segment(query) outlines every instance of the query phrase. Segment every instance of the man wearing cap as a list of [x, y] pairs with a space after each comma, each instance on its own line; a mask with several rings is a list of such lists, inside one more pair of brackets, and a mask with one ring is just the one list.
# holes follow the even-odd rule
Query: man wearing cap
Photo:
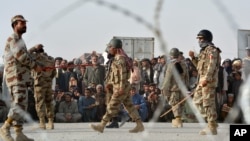
[[132, 100], [129, 93], [130, 88], [130, 84], [128, 80], [130, 76], [130, 73], [132, 69], [132, 62], [131, 58], [129, 58], [122, 48], [122, 41], [119, 39], [112, 39], [109, 44], [108, 49], [110, 54], [115, 56], [113, 61], [112, 61], [110, 73], [109, 73], [111, 78], [110, 79], [109, 83], [113, 86], [113, 93], [109, 102], [107, 106], [107, 109], [105, 114], [102, 119], [100, 124], [97, 125], [91, 124], [91, 128], [95, 130], [96, 131], [103, 133], [104, 128], [107, 123], [109, 122], [112, 117], [117, 116], [119, 111], [120, 111], [120, 104], [124, 103], [123, 104], [127, 110], [132, 120], [136, 122], [136, 127], [128, 132], [132, 133], [136, 133], [144, 131], [144, 127], [138, 112], [133, 105]]
[[[22, 38], [22, 34], [26, 32], [26, 21], [22, 15], [15, 15], [11, 20], [11, 25], [14, 31], [14, 32], [8, 39], [5, 47], [4, 58], [4, 62], [6, 79], [5, 80], [7, 84], [10, 94], [12, 98], [12, 105], [9, 111], [7, 119], [0, 129], [0, 137], [5, 141], [15, 141], [12, 137], [9, 129], [13, 126], [16, 133], [16, 141], [32, 141], [34, 140], [27, 137], [27, 136], [23, 134], [22, 130], [23, 130], [24, 117], [23, 116], [27, 108], [27, 104], [28, 97], [27, 90], [28, 86], [31, 86], [31, 76], [30, 72], [32, 68], [38, 72], [41, 71], [41, 66], [39, 66], [37, 62], [31, 57], [30, 53], [28, 53], [24, 40]], [[39, 50], [40, 46], [35, 47]]]
[[243, 80], [245, 80], [246, 81], [250, 73], [250, 47], [248, 47], [246, 48], [247, 54], [248, 55], [244, 58], [243, 59], [243, 69], [242, 67], [243, 71], [243, 78], [242, 76]]

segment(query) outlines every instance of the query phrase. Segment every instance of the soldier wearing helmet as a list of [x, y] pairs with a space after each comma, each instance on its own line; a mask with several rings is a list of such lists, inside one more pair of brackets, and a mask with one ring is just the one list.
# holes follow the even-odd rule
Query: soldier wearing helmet
[[123, 104], [127, 110], [131, 118], [136, 122], [136, 127], [128, 132], [132, 133], [136, 133], [144, 131], [144, 127], [142, 123], [141, 117], [140, 117], [138, 112], [135, 108], [132, 103], [132, 98], [131, 100], [129, 92], [130, 90], [130, 84], [128, 80], [130, 77], [130, 75], [132, 67], [132, 61], [127, 55], [122, 48], [122, 42], [120, 39], [116, 39], [114, 38], [109, 42], [108, 47], [108, 52], [112, 55], [114, 55], [113, 61], [112, 61], [110, 70], [109, 75], [111, 77], [106, 85], [111, 85], [112, 87], [112, 91], [113, 93], [110, 100], [109, 101], [107, 106], [107, 110], [101, 121], [101, 123], [97, 125], [91, 124], [91, 128], [97, 131], [102, 133], [106, 124], [110, 121], [111, 118], [117, 116], [120, 110], [121, 104]]
[[[163, 81], [162, 90], [163, 94], [169, 105], [174, 106], [178, 103], [183, 99], [183, 94], [182, 94], [177, 81], [176, 82], [176, 77], [180, 77], [180, 78], [184, 84], [185, 80], [185, 77], [183, 77], [185, 72], [185, 68], [182, 65], [180, 60], [178, 59], [180, 55], [180, 52], [178, 48], [172, 48], [169, 53], [170, 55], [170, 62], [168, 65], [166, 73]], [[172, 121], [172, 127], [179, 128], [183, 127], [182, 118], [181, 120], [183, 108], [184, 105], [180, 104], [180, 105], [172, 110], [175, 118]]]
[[[32, 141], [34, 140], [27, 137], [27, 136], [23, 134], [24, 113], [23, 112], [27, 110], [28, 102], [27, 104], [28, 97], [27, 93], [28, 89], [31, 85], [31, 69], [33, 69], [40, 73], [42, 67], [38, 65], [41, 63], [36, 62], [31, 56], [31, 55], [27, 50], [24, 40], [23, 41], [22, 36], [26, 31], [26, 24], [27, 20], [21, 15], [15, 15], [11, 20], [11, 25], [14, 31], [14, 33], [8, 38], [6, 43], [4, 55], [5, 77], [6, 83], [10, 91], [12, 102], [7, 119], [0, 129], [0, 137], [5, 141], [14, 141], [10, 133], [10, 129], [13, 125], [16, 133], [16, 140], [21, 141], [19, 140], [26, 141]], [[37, 49], [40, 49], [40, 46], [36, 46]]]
[[200, 113], [205, 119], [208, 123], [208, 125], [205, 129], [201, 130], [199, 134], [202, 135], [210, 134], [215, 135], [217, 134], [217, 121], [216, 123], [217, 117], [216, 106], [215, 104], [216, 88], [218, 84], [218, 73], [221, 60], [220, 53], [221, 52], [219, 48], [215, 47], [213, 43], [212, 42], [213, 37], [211, 32], [209, 30], [203, 29], [197, 35], [198, 42], [201, 48], [200, 53], [198, 57], [197, 69], [198, 71], [199, 78], [197, 86], [194, 92], [193, 101]]
[[208, 30], [204, 29], [200, 31], [197, 35], [197, 39], [203, 38], [205, 40], [203, 41], [212, 42], [213, 36], [211, 32]]

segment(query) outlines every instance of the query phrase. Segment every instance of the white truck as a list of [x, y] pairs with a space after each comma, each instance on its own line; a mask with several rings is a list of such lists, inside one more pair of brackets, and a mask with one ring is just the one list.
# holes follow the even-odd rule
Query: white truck
[[113, 38], [119, 39], [122, 40], [123, 44], [123, 49], [127, 54], [127, 55], [133, 59], [135, 59], [136, 58], [142, 60], [140, 59], [146, 58], [150, 59], [154, 57], [154, 41], [155, 41], [154, 37], [130, 37], [114, 36]]
[[238, 53], [238, 58], [242, 58], [242, 60], [245, 56], [246, 58], [246, 48], [249, 47], [250, 47], [250, 30], [239, 29], [238, 32], [238, 51], [237, 49]]

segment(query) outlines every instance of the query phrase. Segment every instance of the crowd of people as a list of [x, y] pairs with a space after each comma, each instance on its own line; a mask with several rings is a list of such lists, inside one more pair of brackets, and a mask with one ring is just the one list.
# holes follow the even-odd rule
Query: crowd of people
[[[198, 108], [200, 113], [208, 123], [208, 127], [200, 132], [201, 135], [207, 134], [208, 130], [213, 134], [217, 134], [217, 122], [230, 122], [239, 123], [243, 122], [241, 113], [232, 121], [227, 120], [227, 114], [233, 107], [237, 101], [240, 91], [240, 87], [244, 82], [248, 75], [248, 66], [250, 58], [250, 48], [246, 49], [247, 53], [247, 57], [221, 60], [220, 56], [221, 50], [212, 43], [212, 33], [207, 30], [202, 30], [198, 33], [197, 38], [201, 49], [197, 56], [192, 50], [186, 56], [177, 48], [172, 48], [168, 54], [164, 54], [154, 58], [132, 58], [128, 57], [122, 48], [122, 42], [118, 39], [112, 39], [106, 49], [108, 61], [104, 65], [103, 56], [98, 55], [95, 51], [84, 61], [78, 58], [71, 60], [67, 60], [62, 57], [51, 57], [45, 52], [46, 48], [42, 44], [38, 44], [27, 50], [21, 35], [26, 32], [26, 21], [22, 15], [17, 15], [11, 20], [14, 33], [8, 40], [5, 50], [5, 79], [11, 97], [14, 102], [14, 106], [8, 107], [4, 101], [0, 100], [1, 120], [5, 124], [1, 127], [0, 134], [4, 140], [12, 141], [13, 139], [10, 134], [10, 127], [14, 126], [17, 136], [17, 140], [34, 140], [29, 138], [22, 133], [23, 118], [20, 112], [27, 109], [32, 118], [39, 121], [39, 127], [43, 129], [54, 129], [54, 122], [101, 122], [96, 125], [92, 124], [91, 127], [98, 132], [103, 132], [104, 127], [111, 128], [119, 128], [118, 122], [121, 121], [125, 122], [132, 121], [136, 123], [136, 127], [129, 132], [140, 132], [144, 130], [143, 122], [153, 121], [160, 122], [172, 122], [172, 126], [178, 128], [183, 127], [183, 122], [197, 122], [196, 118], [193, 111], [187, 103], [181, 101], [185, 96], [183, 92], [189, 94], [193, 99], [194, 105]], [[162, 117], [155, 118], [154, 115], [157, 110], [163, 113], [170, 109], [172, 111]]]

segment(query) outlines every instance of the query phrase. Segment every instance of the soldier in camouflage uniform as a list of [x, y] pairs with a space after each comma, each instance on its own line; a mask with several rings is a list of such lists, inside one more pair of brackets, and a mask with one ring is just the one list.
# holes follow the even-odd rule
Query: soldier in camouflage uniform
[[[39, 119], [39, 123], [40, 121], [39, 127], [42, 129], [54, 129], [53, 118], [54, 120], [54, 111], [53, 98], [52, 81], [56, 74], [56, 70], [52, 68], [54, 67], [55, 61], [53, 57], [49, 56], [45, 53], [43, 49], [43, 45], [40, 44], [41, 48], [42, 49], [38, 50], [37, 49], [33, 47], [34, 48], [29, 49], [29, 51], [36, 60], [44, 65], [44, 67], [43, 71], [39, 72], [34, 71], [32, 72], [34, 80], [34, 94], [36, 105], [36, 109]], [[48, 123], [46, 128], [45, 124], [45, 119], [46, 115], [48, 119]]]
[[[12, 100], [12, 104], [9, 110], [8, 117], [4, 124], [0, 130], [0, 137], [5, 141], [15, 141], [11, 136], [10, 127], [13, 126], [16, 133], [16, 141], [34, 141], [23, 134], [24, 112], [27, 110], [27, 105], [28, 105], [27, 101], [28, 99], [27, 86], [30, 86], [31, 69], [35, 69], [37, 71], [41, 71], [41, 67], [33, 60], [31, 56], [28, 52], [24, 41], [22, 38], [22, 34], [26, 32], [26, 21], [22, 15], [15, 15], [11, 20], [12, 27], [14, 32], [7, 40], [5, 48], [4, 57], [4, 63], [6, 76], [5, 80], [7, 84]], [[37, 45], [36, 48], [40, 48]]]
[[136, 122], [136, 127], [133, 129], [128, 131], [131, 133], [135, 133], [144, 131], [144, 127], [138, 112], [134, 107], [132, 100], [129, 93], [130, 88], [130, 84], [128, 80], [130, 76], [130, 74], [132, 67], [132, 61], [126, 54], [122, 48], [122, 41], [118, 39], [112, 39], [108, 45], [109, 51], [110, 54], [114, 55], [114, 59], [111, 65], [110, 80], [108, 85], [112, 85], [113, 89], [113, 93], [111, 98], [107, 106], [107, 110], [105, 114], [102, 119], [101, 123], [97, 125], [91, 124], [91, 128], [97, 131], [102, 133], [106, 124], [109, 122], [112, 117], [117, 116], [117, 115], [120, 110], [120, 106], [122, 102], [123, 104], [127, 110], [131, 118]]
[[177, 48], [172, 48], [170, 51], [171, 62], [168, 65], [163, 83], [162, 91], [166, 99], [172, 107], [174, 109], [172, 109], [175, 119], [172, 120], [172, 127], [174, 127], [178, 128], [183, 127], [181, 116], [182, 116], [182, 112], [184, 108], [184, 104], [175, 105], [178, 103], [183, 99], [183, 95], [177, 83], [177, 76], [179, 76], [181, 81], [187, 86], [185, 83], [188, 78], [188, 73], [185, 64], [182, 64], [181, 60], [177, 58], [180, 56], [179, 51]]
[[[109, 59], [106, 64], [107, 64], [106, 68], [106, 72], [105, 83], [106, 99], [106, 104], [107, 106], [112, 96], [113, 92], [113, 85], [109, 83], [112, 83], [110, 75], [111, 69], [111, 65], [114, 59], [114, 55], [110, 54], [108, 48], [106, 50], [107, 54], [107, 58]], [[110, 124], [105, 127], [107, 128], [119, 128], [119, 123], [118, 125], [119, 118], [118, 120], [118, 115], [116, 115], [112, 117], [111, 122]]]
[[217, 119], [216, 105], [215, 104], [216, 89], [218, 82], [218, 74], [219, 66], [221, 61], [220, 54], [220, 49], [214, 46], [212, 42], [212, 34], [210, 31], [206, 30], [201, 30], [197, 36], [198, 41], [199, 39], [199, 44], [201, 48], [200, 53], [198, 58], [198, 62], [197, 67], [199, 80], [196, 88], [194, 93], [193, 100], [194, 103], [197, 107], [203, 118], [208, 122], [208, 126], [199, 133], [199, 134], [204, 135], [209, 134], [216, 135], [217, 133], [217, 127], [218, 125], [216, 121]]

